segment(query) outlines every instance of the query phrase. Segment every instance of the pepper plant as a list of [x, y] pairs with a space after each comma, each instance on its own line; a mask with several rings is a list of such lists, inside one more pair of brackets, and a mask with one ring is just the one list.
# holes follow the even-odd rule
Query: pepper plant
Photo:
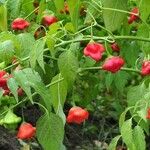
[[[93, 100], [97, 103], [97, 101], [107, 101], [106, 106], [112, 110], [115, 115], [106, 114], [117, 120], [120, 133], [110, 141], [109, 150], [115, 150], [118, 143], [123, 143], [129, 150], [146, 150], [146, 142], [145, 138], [149, 136], [150, 102], [150, 95], [149, 91], [150, 87], [150, 48], [150, 19], [150, 0], [51, 0], [0, 0], [0, 88], [0, 125], [15, 131], [18, 139], [25, 140], [29, 140], [35, 136], [42, 146], [44, 150], [62, 150], [66, 149], [63, 143], [65, 131], [65, 124], [81, 124], [89, 118], [95, 110], [90, 107]], [[19, 107], [25, 107], [28, 105], [38, 105], [40, 110], [42, 111], [42, 115], [36, 123], [36, 127], [29, 123], [27, 123], [22, 113], [22, 118], [16, 115], [15, 113]], [[69, 108], [65, 110], [65, 104], [69, 104]]]

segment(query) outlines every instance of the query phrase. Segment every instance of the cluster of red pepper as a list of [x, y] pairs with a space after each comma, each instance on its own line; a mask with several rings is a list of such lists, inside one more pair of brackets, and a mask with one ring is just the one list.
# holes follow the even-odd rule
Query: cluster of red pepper
[[[102, 44], [95, 42], [90, 42], [84, 49], [83, 54], [84, 52], [84, 55], [89, 57], [96, 61], [100, 61], [102, 58], [103, 53], [105, 52], [105, 48]], [[70, 123], [75, 123], [80, 124], [85, 121], [89, 117], [89, 113], [87, 110], [83, 109], [80, 107], [72, 107], [69, 111], [67, 118], [67, 122]], [[125, 63], [124, 59], [122, 57], [118, 56], [111, 56], [107, 58], [102, 66], [102, 69], [110, 72], [115, 73], [121, 69]], [[32, 124], [27, 123], [23, 123], [20, 127], [17, 136], [20, 139], [28, 139], [32, 138], [35, 134], [36, 128], [31, 125]], [[0, 86], [4, 91], [4, 95], [9, 95], [10, 91], [7, 86], [7, 80], [12, 76], [5, 72], [6, 71], [1, 71], [0, 74]], [[11, 26], [13, 30], [23, 30], [29, 27], [30, 23], [22, 18], [18, 18], [13, 21]], [[47, 27], [54, 23], [58, 21], [58, 20], [55, 16], [51, 15], [44, 15], [42, 19], [41, 24]], [[143, 62], [141, 71], [141, 75], [146, 76], [146, 75], [150, 75], [150, 61], [148, 60], [147, 60]], [[134, 8], [131, 12], [128, 22], [130, 24], [137, 20], [139, 17], [139, 10], [138, 8]], [[118, 52], [122, 49], [119, 46], [116, 42], [115, 42], [110, 45], [110, 46], [113, 51]], [[62, 12], [60, 13], [69, 13], [69, 9], [67, 4], [65, 3], [64, 9], [60, 11]], [[148, 109], [147, 119], [150, 119], [150, 109]], [[34, 4], [35, 7], [38, 7], [38, 3]], [[18, 89], [18, 93], [20, 96], [20, 93]]]

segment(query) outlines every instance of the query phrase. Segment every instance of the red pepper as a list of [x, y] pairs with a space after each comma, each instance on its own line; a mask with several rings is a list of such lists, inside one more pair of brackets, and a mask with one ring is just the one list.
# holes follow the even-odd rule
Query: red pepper
[[150, 108], [148, 108], [146, 118], [149, 119], [150, 119]]
[[36, 129], [37, 128], [33, 127], [30, 123], [23, 123], [19, 128], [19, 130], [17, 134], [17, 138], [20, 139], [30, 139], [35, 135]]
[[28, 27], [29, 27], [30, 23], [22, 18], [18, 18], [13, 21], [11, 26], [13, 30], [23, 30]]
[[72, 107], [69, 111], [67, 118], [67, 122], [70, 123], [75, 123], [80, 124], [86, 120], [87, 118], [88, 120], [89, 115], [88, 111], [84, 109], [83, 109], [80, 107]]
[[[131, 24], [135, 21], [139, 19], [139, 10], [137, 7], [133, 8], [131, 12], [135, 14], [130, 14], [130, 16], [128, 20], [128, 23]], [[138, 15], [133, 15], [136, 14]]]
[[111, 49], [116, 52], [119, 52], [120, 51], [120, 47], [119, 46], [116, 42], [111, 44]]
[[7, 86], [7, 80], [12, 77], [12, 76], [8, 74], [8, 73], [4, 71], [0, 71], [0, 87], [2, 87], [2, 88]]
[[49, 15], [48, 16], [44, 16], [42, 20], [42, 24], [45, 26], [50, 26], [52, 24], [57, 22], [58, 20], [55, 16]]
[[94, 42], [88, 44], [87, 45], [84, 49], [84, 55], [87, 56], [88, 56], [95, 60], [95, 61], [99, 61], [102, 57], [103, 52], [105, 51], [105, 47], [101, 44]]
[[107, 58], [102, 67], [103, 69], [104, 70], [109, 71], [113, 73], [114, 73], [120, 70], [122, 66], [123, 66], [125, 62], [124, 62], [123, 58], [122, 58], [118, 56], [115, 56]]
[[150, 61], [144, 61], [142, 65], [141, 73], [143, 76], [150, 75]]

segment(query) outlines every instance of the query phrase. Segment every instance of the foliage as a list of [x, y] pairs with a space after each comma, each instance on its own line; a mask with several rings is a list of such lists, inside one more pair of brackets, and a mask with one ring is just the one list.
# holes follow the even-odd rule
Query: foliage
[[[150, 4], [149, 0], [68, 0], [36, 0], [32, 1], [24, 0], [0, 0], [0, 69], [6, 71], [11, 77], [0, 76], [0, 119], [0, 124], [11, 130], [17, 129], [17, 125], [21, 122], [21, 118], [14, 113], [20, 107], [25, 107], [28, 105], [38, 105], [43, 114], [36, 123], [36, 138], [45, 150], [61, 150], [66, 148], [63, 143], [65, 132], [66, 117], [68, 110], [68, 106], [71, 107], [77, 105], [87, 109], [93, 115], [96, 111], [92, 106], [93, 100], [96, 105], [99, 103], [105, 105], [101, 108], [105, 111], [105, 116], [112, 118], [119, 123], [119, 131], [116, 136], [110, 141], [109, 150], [115, 150], [121, 141], [129, 150], [146, 150], [147, 143], [145, 139], [149, 134], [149, 121], [147, 117], [147, 111], [150, 106], [150, 95], [149, 91], [150, 85], [150, 81], [149, 77], [150, 73], [150, 52], [149, 48], [150, 44], [149, 34], [150, 24]], [[95, 43], [101, 43], [105, 48], [101, 53], [102, 57], [98, 61], [89, 55], [85, 55], [84, 50], [88, 43]], [[29, 25], [20, 25], [20, 31], [15, 23], [15, 18], [22, 18]], [[123, 63], [119, 65], [119, 61], [112, 61], [107, 64], [109, 69], [104, 69], [103, 64], [110, 59], [111, 61], [113, 57], [122, 59]], [[120, 48], [115, 52], [110, 46], [116, 42]], [[44, 20], [44, 16], [53, 16], [54, 21]], [[139, 15], [131, 12], [136, 6], [139, 11]], [[24, 91], [24, 95], [20, 96], [18, 90], [20, 88]], [[7, 83], [4, 87], [1, 84], [7, 77]], [[132, 19], [133, 22], [128, 24], [128, 18]], [[24, 118], [22, 115], [22, 121], [26, 121]], [[44, 21], [47, 21], [47, 26]], [[13, 23], [16, 25], [14, 28]]]

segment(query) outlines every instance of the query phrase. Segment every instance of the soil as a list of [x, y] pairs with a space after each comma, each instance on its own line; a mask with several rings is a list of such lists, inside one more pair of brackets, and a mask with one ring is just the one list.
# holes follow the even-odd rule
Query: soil
[[[8, 130], [2, 126], [0, 126], [0, 150], [21, 150], [21, 146], [19, 141], [17, 140], [16, 135], [9, 132], [9, 130]], [[15, 113], [18, 116], [22, 117], [22, 115], [23, 115], [26, 122], [30, 123], [34, 126], [36, 126], [36, 123], [39, 118], [42, 114], [42, 113], [39, 108], [39, 107], [35, 105], [33, 106], [34, 105], [21, 109], [23, 108], [18, 108]], [[31, 144], [32, 150], [42, 150], [41, 146], [39, 145], [35, 147], [36, 146], [32, 145]], [[28, 143], [28, 141], [24, 141], [26, 142], [27, 145]], [[34, 142], [37, 143], [36, 139]]]
[[16, 115], [21, 117], [24, 116], [24, 120], [29, 123], [30, 123], [34, 126], [36, 126], [36, 123], [39, 118], [42, 114], [41, 110], [40, 109], [37, 105], [33, 105], [29, 106], [25, 108], [21, 109], [23, 108], [16, 109], [18, 110], [14, 113], [18, 114]]
[[[107, 150], [109, 143], [111, 140], [113, 136], [117, 135], [118, 131], [116, 131], [115, 127], [116, 122], [112, 119], [108, 118], [104, 118], [93, 116], [91, 116], [88, 121], [87, 120], [85, 124], [78, 125], [74, 124], [67, 124], [66, 127], [65, 144], [67, 146], [67, 150]], [[120, 148], [119, 150], [121, 150]], [[123, 148], [122, 150], [124, 150]]]
[[20, 150], [20, 145], [18, 140], [16, 139], [15, 135], [11, 134], [8, 130], [1, 126], [0, 127], [0, 150]]
[[[66, 145], [67, 149], [68, 150], [106, 150], [108, 146], [108, 144], [111, 140], [114, 135], [118, 134], [118, 131], [116, 131], [116, 121], [115, 121], [111, 118], [102, 118], [104, 117], [97, 115], [99, 116], [90, 116], [89, 120], [85, 122], [85, 124], [78, 125], [74, 124], [66, 124], [65, 129], [65, 133], [64, 145]], [[15, 135], [11, 134], [8, 130], [1, 126], [0, 127], [0, 150], [20, 150], [22, 146], [20, 145], [18, 140], [16, 139]], [[21, 108], [17, 109], [15, 113], [22, 118], [22, 114], [24, 117], [25, 121], [30, 123], [34, 126], [36, 126], [36, 123], [39, 118], [42, 114], [39, 107], [36, 105], [32, 106], [29, 106], [25, 108]], [[40, 145], [35, 147], [34, 148], [34, 145], [31, 146], [33, 150], [42, 150], [41, 146]], [[118, 150], [126, 150], [122, 147], [118, 146]], [[32, 141], [34, 142], [32, 143], [38, 143], [36, 139]], [[28, 141], [24, 141], [27, 143], [28, 145]]]

